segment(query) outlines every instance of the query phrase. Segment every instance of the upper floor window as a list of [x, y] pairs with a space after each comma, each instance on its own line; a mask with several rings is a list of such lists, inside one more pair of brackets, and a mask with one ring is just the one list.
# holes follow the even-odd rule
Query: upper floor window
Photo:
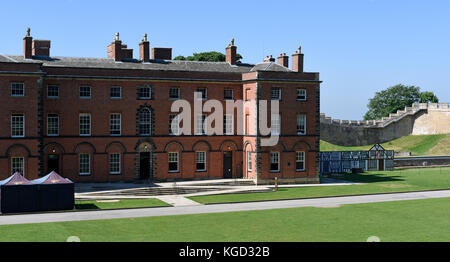
[[86, 113], [84, 113], [79, 115], [79, 130], [80, 136], [90, 136], [91, 134], [91, 115]]
[[280, 153], [278, 152], [271, 152], [270, 155], [270, 171], [276, 171], [274, 172], [280, 171]]
[[297, 89], [297, 95], [296, 100], [301, 101], [305, 101], [306, 99], [306, 89]]
[[279, 88], [272, 88], [271, 95], [271, 99], [274, 100], [281, 100], [281, 89]]
[[297, 134], [300, 135], [305, 135], [306, 133], [306, 115], [304, 114], [298, 114], [297, 117]]
[[224, 131], [224, 135], [233, 135], [234, 132], [233, 127], [233, 115], [231, 114], [226, 114], [224, 117], [224, 121], [223, 125]]
[[169, 91], [169, 99], [179, 99], [180, 97], [180, 89], [178, 88], [170, 88]]
[[227, 100], [233, 100], [233, 90], [231, 89], [225, 89], [224, 92], [224, 99]]
[[180, 131], [179, 125], [180, 123], [178, 115], [174, 114], [170, 114], [172, 115], [169, 115], [169, 135], [179, 135]]
[[152, 88], [147, 86], [143, 87], [139, 87], [138, 92], [138, 98], [141, 99], [152, 99]]
[[280, 114], [272, 114], [271, 117], [271, 131], [272, 135], [279, 135], [281, 130], [281, 118]]
[[117, 86], [114, 86], [110, 88], [110, 98], [113, 99], [120, 99], [122, 94], [121, 93], [121, 87]]
[[11, 158], [11, 169], [12, 167], [11, 173], [14, 174], [15, 172], [19, 172], [20, 174], [24, 175], [25, 168], [24, 167], [24, 158], [22, 157], [15, 157]]
[[25, 93], [24, 87], [24, 83], [11, 83], [11, 96], [16, 96], [14, 97], [20, 96], [18, 97], [24, 96], [24, 91]]
[[47, 117], [47, 135], [50, 136], [58, 136], [59, 134], [59, 118], [58, 114], [48, 114]]
[[47, 97], [50, 98], [58, 98], [59, 96], [59, 86], [54, 85], [51, 85], [47, 86]]
[[203, 115], [197, 115], [196, 120], [196, 135], [205, 135], [206, 133], [206, 114], [201, 114]]
[[151, 112], [149, 108], [142, 108], [139, 113], [139, 135], [143, 135], [147, 136], [151, 135], [152, 127], [152, 116]]
[[304, 171], [305, 169], [305, 152], [301, 151], [297, 151], [296, 154], [296, 171]]
[[121, 135], [121, 114], [119, 113], [112, 113], [114, 114], [110, 114], [110, 135]]
[[24, 137], [25, 135], [25, 119], [24, 114], [12, 114], [11, 117], [11, 136], [14, 137]]
[[252, 171], [252, 154], [251, 152], [247, 152], [247, 171]]
[[197, 91], [195, 91], [201, 94], [197, 94], [197, 99], [199, 99], [206, 100], [207, 98], [207, 89], [205, 88], [197, 88]]
[[178, 152], [169, 152], [168, 155], [169, 168], [169, 172], [178, 172], [179, 170], [179, 156]]
[[89, 86], [81, 86], [80, 89], [80, 98], [91, 98], [91, 87]]

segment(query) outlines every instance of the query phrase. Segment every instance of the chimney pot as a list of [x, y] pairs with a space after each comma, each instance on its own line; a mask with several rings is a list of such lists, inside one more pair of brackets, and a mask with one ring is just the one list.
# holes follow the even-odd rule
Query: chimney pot
[[233, 37], [231, 40], [231, 42], [226, 48], [226, 62], [230, 63], [231, 65], [235, 65], [237, 60], [236, 58], [236, 54], [237, 48], [234, 44], [235, 41]]
[[114, 58], [116, 62], [117, 61], [121, 61], [123, 59], [132, 59], [133, 57], [133, 49], [129, 49], [128, 50], [127, 45], [122, 45], [122, 41], [120, 40], [119, 39], [119, 33], [118, 31], [115, 35], [115, 39], [114, 40], [111, 44], [107, 46], [107, 54], [109, 58]]
[[292, 70], [298, 72], [303, 73], [304, 59], [304, 54], [301, 53], [301, 46], [299, 46], [295, 53], [292, 56]]
[[147, 34], [144, 34], [144, 37], [139, 45], [140, 56], [140, 60], [144, 62], [149, 62], [150, 58], [150, 44], [147, 40]]
[[287, 68], [289, 67], [289, 57], [285, 55], [287, 54], [285, 52], [283, 56], [283, 54], [279, 54], [281, 55], [277, 58], [277, 64], [278, 64]]
[[27, 28], [26, 32], [27, 32], [26, 36], [23, 38], [24, 44], [24, 58], [27, 59], [31, 59], [32, 57], [32, 38], [30, 34], [30, 28]]

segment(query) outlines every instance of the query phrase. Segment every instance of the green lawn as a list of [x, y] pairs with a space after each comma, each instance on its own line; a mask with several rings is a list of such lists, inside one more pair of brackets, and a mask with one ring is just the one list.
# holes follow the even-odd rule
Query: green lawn
[[82, 201], [78, 201], [80, 200], [75, 201], [75, 208], [79, 210], [83, 210], [90, 209], [88, 210], [97, 209], [108, 209], [131, 208], [154, 207], [170, 206], [170, 205], [160, 200], [155, 198], [149, 199], [122, 199], [116, 202], [107, 202], [92, 200]]
[[230, 202], [260, 201], [265, 200], [304, 198], [317, 197], [350, 195], [412, 191], [442, 189], [450, 189], [450, 167], [437, 167], [435, 168], [426, 168], [400, 169], [393, 171], [377, 171], [367, 172], [360, 174], [347, 174], [341, 178], [348, 181], [366, 183], [358, 185], [332, 186], [298, 187], [300, 188], [279, 188], [278, 192], [250, 193], [228, 194], [188, 197], [191, 199], [200, 203], [206, 204]]
[[0, 241], [65, 241], [70, 236], [78, 236], [82, 242], [93, 241], [179, 241], [186, 242], [209, 241], [316, 241], [366, 241], [369, 236], [377, 236], [382, 241], [450, 241], [450, 198], [437, 199], [413, 200], [378, 203], [346, 205], [336, 208], [314, 208], [310, 207], [222, 213], [141, 218], [49, 223], [0, 226]]
[[[410, 151], [413, 156], [426, 155], [450, 155], [450, 134], [439, 134], [437, 135], [411, 135], [400, 138], [381, 144], [384, 148], [388, 150], [403, 151]], [[320, 143], [320, 151], [350, 151], [369, 150], [373, 145], [362, 146], [348, 147], [336, 145], [329, 143], [325, 141], [321, 140]]]

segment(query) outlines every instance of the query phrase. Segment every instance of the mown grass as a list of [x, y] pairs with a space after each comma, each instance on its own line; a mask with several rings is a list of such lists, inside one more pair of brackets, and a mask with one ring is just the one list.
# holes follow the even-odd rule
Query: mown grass
[[94, 200], [85, 200], [81, 201], [79, 200], [75, 201], [75, 210], [82, 210], [109, 209], [132, 208], [157, 207], [171, 206], [169, 204], [155, 198], [149, 199], [128, 199], [112, 200], [116, 202], [106, 202], [99, 200], [100, 201]]
[[15, 225], [0, 226], [0, 241], [31, 241], [42, 242], [46, 241], [63, 242], [70, 236], [78, 236], [82, 242], [97, 241], [167, 241], [194, 242], [241, 241], [245, 242], [286, 241], [344, 241], [365, 242], [370, 236], [377, 236], [382, 242], [401, 241], [450, 241], [450, 198], [436, 199], [412, 200], [378, 203], [345, 205], [337, 208], [316, 208], [310, 207], [206, 214], [103, 220]]
[[399, 192], [444, 189], [450, 189], [450, 167], [437, 167], [435, 168], [424, 168], [400, 169], [393, 171], [373, 171], [360, 174], [347, 174], [340, 178], [345, 180], [365, 184], [334, 186], [321, 186], [288, 188], [281, 188], [276, 192], [252, 193], [228, 194], [200, 196], [189, 197], [191, 200], [206, 204], [233, 202], [241, 202], [305, 198], [350, 195]]
[[[403, 151], [410, 151], [414, 155], [421, 156], [425, 155], [450, 154], [450, 134], [439, 134], [437, 135], [413, 135], [407, 136], [400, 138], [381, 144], [386, 150]], [[348, 147], [336, 145], [329, 143], [325, 141], [321, 140], [320, 143], [320, 151], [350, 151], [369, 150], [373, 145], [362, 146]]]

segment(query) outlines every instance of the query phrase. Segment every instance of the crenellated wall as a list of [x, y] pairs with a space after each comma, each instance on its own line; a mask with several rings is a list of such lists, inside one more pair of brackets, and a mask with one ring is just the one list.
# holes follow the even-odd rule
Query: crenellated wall
[[361, 120], [361, 121], [333, 119], [322, 114], [320, 118], [320, 135], [321, 139], [336, 145], [347, 146], [354, 146], [367, 145], [386, 142], [398, 138], [409, 135], [443, 134], [450, 133], [450, 112], [449, 103], [416, 103], [411, 106], [397, 112], [381, 119], [375, 120]]

